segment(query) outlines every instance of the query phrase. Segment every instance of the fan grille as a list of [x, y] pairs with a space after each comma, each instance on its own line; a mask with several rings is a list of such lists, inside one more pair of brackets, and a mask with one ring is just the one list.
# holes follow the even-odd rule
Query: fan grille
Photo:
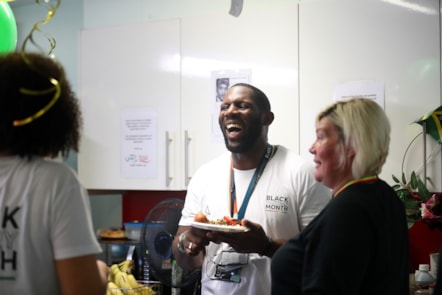
[[[182, 269], [177, 265], [172, 252], [172, 243], [177, 231], [182, 209], [184, 205], [184, 201], [179, 199], [167, 199], [154, 206], [146, 217], [143, 226], [141, 236], [141, 241], [144, 258], [149, 268], [149, 273], [152, 272], [156, 279], [167, 286], [175, 288], [181, 288], [196, 282], [200, 277], [200, 270], [195, 270], [191, 271]], [[144, 279], [151, 279], [149, 277]]]

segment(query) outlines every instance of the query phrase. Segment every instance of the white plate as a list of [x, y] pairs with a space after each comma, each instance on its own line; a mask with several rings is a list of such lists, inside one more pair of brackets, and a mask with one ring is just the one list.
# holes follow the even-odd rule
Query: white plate
[[228, 232], [245, 232], [249, 230], [248, 228], [241, 226], [223, 225], [219, 225], [207, 223], [203, 223], [194, 221], [193, 223], [192, 221], [192, 226], [196, 228], [213, 231]]

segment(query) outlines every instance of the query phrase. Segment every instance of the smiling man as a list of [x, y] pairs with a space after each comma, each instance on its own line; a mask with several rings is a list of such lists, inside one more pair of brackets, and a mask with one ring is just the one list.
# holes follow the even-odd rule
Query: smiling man
[[[313, 162], [304, 160], [294, 153], [281, 145], [270, 145], [267, 135], [274, 118], [268, 98], [262, 91], [252, 85], [240, 83], [229, 88], [220, 106], [219, 122], [228, 152], [202, 166], [194, 175], [189, 185], [178, 231], [173, 244], [174, 255], [180, 265], [186, 269], [202, 269], [201, 294], [237, 294], [270, 295], [270, 259], [275, 251], [287, 240], [302, 230], [322, 209], [328, 202], [331, 196], [330, 191], [322, 185], [315, 181], [313, 174], [314, 170]], [[221, 219], [225, 216], [241, 220], [241, 225], [249, 229], [245, 232], [231, 233], [204, 230], [192, 227], [195, 216], [202, 211], [210, 220]]]

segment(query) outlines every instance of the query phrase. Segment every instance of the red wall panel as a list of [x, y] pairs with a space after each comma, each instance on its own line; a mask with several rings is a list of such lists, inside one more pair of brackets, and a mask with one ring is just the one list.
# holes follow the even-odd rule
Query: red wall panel
[[122, 195], [122, 216], [123, 222], [138, 221], [143, 222], [145, 218], [149, 212], [155, 205], [164, 200], [170, 198], [176, 198], [184, 200], [185, 198], [186, 191], [130, 191]]

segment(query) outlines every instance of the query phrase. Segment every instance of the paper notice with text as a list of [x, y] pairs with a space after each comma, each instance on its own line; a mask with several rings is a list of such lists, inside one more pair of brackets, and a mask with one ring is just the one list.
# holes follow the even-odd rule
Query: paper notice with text
[[157, 138], [156, 130], [157, 120], [157, 116], [154, 110], [147, 108], [135, 108], [131, 109], [125, 109], [121, 111], [121, 176], [124, 178], [156, 178]]

